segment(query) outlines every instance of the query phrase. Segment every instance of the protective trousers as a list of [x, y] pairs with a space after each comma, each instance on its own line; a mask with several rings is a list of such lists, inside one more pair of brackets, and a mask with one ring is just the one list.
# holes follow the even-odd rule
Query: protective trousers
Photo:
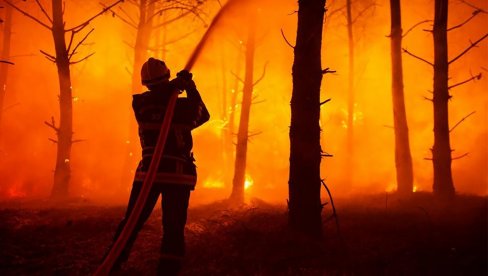
[[[155, 183], [150, 192], [144, 208], [132, 234], [129, 238], [127, 244], [118, 260], [115, 262], [115, 267], [119, 266], [128, 259], [132, 247], [140, 230], [149, 217], [160, 195], [162, 195], [162, 215], [163, 235], [161, 247], [161, 260], [160, 267], [168, 265], [177, 270], [185, 253], [184, 230], [187, 218], [187, 212], [190, 194], [190, 188], [176, 185]], [[127, 220], [133, 209], [142, 186], [141, 182], [135, 181], [132, 188], [126, 213], [124, 218], [120, 223], [115, 234], [114, 241], [118, 238]]]

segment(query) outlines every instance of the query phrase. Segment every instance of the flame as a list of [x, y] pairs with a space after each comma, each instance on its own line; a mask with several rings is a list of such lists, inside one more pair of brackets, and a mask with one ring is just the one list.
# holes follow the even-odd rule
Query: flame
[[396, 184], [390, 184], [386, 187], [385, 192], [389, 193], [392, 192], [394, 192], [396, 189]]
[[[354, 106], [354, 110], [355, 110], [352, 117], [353, 123], [353, 125], [355, 125], [362, 122], [364, 117], [364, 116], [363, 112], [358, 110], [357, 105], [357, 103], [355, 103]], [[341, 120], [341, 126], [346, 129], [348, 128], [347, 122], [348, 116], [348, 110], [344, 109], [341, 109], [342, 114], [343, 113], [344, 118], [345, 119]]]
[[251, 187], [253, 186], [254, 182], [254, 181], [249, 174], [246, 174], [245, 179], [245, 183], [244, 187], [246, 191], [247, 190]]
[[418, 188], [415, 184], [413, 187], [413, 192], [417, 192], [418, 190]]
[[25, 192], [20, 190], [15, 187], [10, 187], [8, 190], [8, 197], [13, 198], [19, 198], [27, 196]]
[[208, 188], [215, 188], [219, 189], [224, 188], [224, 182], [220, 180], [212, 179], [208, 179], [203, 183], [203, 187]]

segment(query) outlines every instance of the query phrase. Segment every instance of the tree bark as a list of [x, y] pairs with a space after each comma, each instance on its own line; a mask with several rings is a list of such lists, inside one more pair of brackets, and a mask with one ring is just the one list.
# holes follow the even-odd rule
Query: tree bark
[[[153, 15], [155, 2], [146, 0], [139, 0], [139, 20], [136, 33], [136, 38], [134, 48], [134, 58], [132, 74], [132, 89], [131, 93], [140, 93], [143, 89], [141, 82], [141, 74], [140, 74], [142, 66], [147, 58], [147, 51], [149, 48], [150, 36], [152, 29], [152, 20], [148, 19]], [[135, 153], [139, 147], [139, 138], [137, 132], [137, 125], [135, 120], [131, 119], [129, 125], [129, 132], [127, 142], [126, 155], [122, 170], [123, 171], [122, 176], [121, 185], [125, 185], [132, 180], [136, 166], [140, 159], [140, 156], [135, 156]]]
[[354, 170], [353, 162], [354, 158], [354, 120], [355, 108], [354, 103], [355, 99], [354, 90], [354, 44], [353, 29], [351, 0], [346, 0], [347, 25], [348, 41], [348, 71], [347, 110], [347, 116], [346, 157], [345, 173], [346, 179], [346, 184], [349, 188], [353, 180]]
[[70, 165], [71, 159], [70, 160], [73, 133], [72, 128], [72, 92], [70, 72], [70, 63], [66, 46], [63, 13], [63, 0], [52, 0], [53, 24], [52, 33], [55, 46], [56, 58], [56, 64], [58, 73], [60, 92], [59, 96], [60, 112], [60, 122], [57, 131], [57, 150], [56, 165], [54, 175], [54, 184], [51, 195], [60, 198], [68, 196], [71, 173]]
[[435, 0], [435, 13], [433, 33], [434, 45], [434, 94], [433, 98], [434, 118], [434, 143], [432, 151], [433, 156], [434, 178], [433, 188], [434, 194], [444, 196], [453, 196], [455, 192], [452, 176], [451, 167], [452, 158], [451, 157], [450, 138], [448, 116], [448, 102], [450, 97], [448, 89], [448, 55], [447, 32], [448, 10], [448, 0]]
[[[4, 7], [5, 11], [5, 16], [3, 24], [3, 37], [1, 57], [0, 60], [10, 60], [10, 47], [12, 30], [12, 8], [9, 4]], [[4, 102], [6, 94], [7, 88], [8, 69], [9, 64], [5, 63], [0, 63], [0, 127], [2, 123], [3, 112], [4, 108]], [[2, 131], [0, 128], [0, 136], [2, 135]]]
[[320, 190], [321, 186], [320, 169], [321, 156], [319, 119], [320, 115], [320, 90], [322, 78], [321, 65], [321, 53], [322, 31], [326, 0], [299, 0], [297, 36], [294, 51], [294, 62], [292, 70], [293, 80], [293, 87], [291, 103], [290, 152], [289, 195], [289, 224], [292, 229], [310, 236], [320, 236], [322, 232]]
[[390, 33], [391, 45], [392, 75], [392, 88], [393, 110], [394, 124], [395, 146], [395, 159], [397, 186], [397, 190], [400, 194], [407, 195], [413, 192], [413, 172], [409, 141], [408, 128], [404, 98], [403, 74], [402, 55], [402, 38], [401, 15], [401, 9], [400, 0], [390, 0], [391, 22], [391, 35]]
[[230, 198], [234, 203], [240, 203], [244, 202], [245, 177], [247, 156], [247, 151], [249, 132], [249, 126], [250, 110], [252, 102], [253, 86], [254, 57], [255, 47], [255, 31], [254, 20], [250, 20], [248, 35], [246, 43], [245, 60], [245, 74], [241, 109], [237, 139], [234, 173], [232, 191]]

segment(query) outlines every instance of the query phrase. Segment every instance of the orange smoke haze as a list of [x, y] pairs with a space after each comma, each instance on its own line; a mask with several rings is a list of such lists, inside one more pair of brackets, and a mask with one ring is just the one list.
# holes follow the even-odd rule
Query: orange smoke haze
[[[256, 10], [258, 25], [254, 75], [256, 81], [265, 69], [264, 79], [255, 86], [250, 123], [251, 135], [247, 158], [246, 196], [284, 203], [288, 195], [288, 175], [290, 107], [292, 84], [291, 71], [293, 51], [280, 34], [280, 28], [290, 43], [294, 44], [296, 29], [296, 1], [269, 0], [265, 1], [244, 1], [231, 9], [212, 35], [192, 70], [195, 81], [211, 114], [211, 121], [194, 131], [194, 149], [198, 170], [198, 184], [192, 198], [193, 205], [230, 196], [232, 181], [234, 145], [227, 135], [232, 94], [241, 92], [243, 84], [236, 80], [235, 73], [244, 78], [244, 45], [248, 22], [246, 9]], [[356, 46], [354, 168], [345, 168], [346, 141], [348, 56], [345, 11], [331, 12], [342, 7], [342, 1], [328, 1], [328, 17], [324, 27], [322, 65], [338, 72], [324, 75], [321, 98], [333, 100], [321, 107], [322, 149], [335, 156], [322, 160], [322, 174], [333, 193], [343, 195], [391, 191], [395, 189], [394, 144], [390, 70], [389, 1], [380, 0], [376, 6], [357, 19], [354, 31]], [[130, 91], [135, 29], [108, 13], [89, 23], [95, 30], [78, 52], [79, 57], [95, 52], [89, 59], [71, 67], [74, 109], [74, 139], [84, 140], [74, 144], [71, 157], [72, 177], [70, 192], [73, 196], [109, 202], [125, 202], [133, 180], [121, 178], [130, 123], [135, 123], [131, 108], [131, 95], [143, 91]], [[59, 121], [57, 66], [45, 58], [38, 50], [54, 53], [52, 37], [49, 31], [18, 12], [14, 12], [10, 60], [16, 64], [9, 67], [8, 83], [0, 132], [0, 198], [49, 196], [52, 184], [57, 146], [47, 138], [56, 138], [54, 131], [45, 125], [43, 121]], [[472, 111], [477, 111], [450, 133], [454, 157], [469, 153], [466, 157], [452, 162], [453, 174], [456, 190], [461, 193], [488, 194], [488, 121], [488, 81], [484, 78], [452, 89], [449, 114], [451, 127]], [[433, 142], [433, 126], [432, 103], [423, 97], [431, 98], [433, 75], [431, 66], [404, 54], [404, 84], [416, 191], [432, 191], [432, 161], [428, 160]], [[191, 15], [181, 20], [154, 31], [151, 38], [151, 46], [165, 33], [167, 41], [178, 40], [161, 49], [148, 49], [147, 56], [163, 57], [174, 75], [182, 68], [205, 30], [203, 22]], [[480, 72], [487, 73], [488, 39], [450, 67], [450, 84], [458, 83]], [[486, 32], [487, 14], [480, 14], [463, 27], [449, 32], [449, 51], [451, 59]], [[403, 47], [428, 60], [433, 60], [432, 34], [422, 30], [433, 28], [429, 22], [413, 30], [404, 38]], [[402, 3], [403, 31], [420, 21], [433, 18], [433, 2], [415, 0]], [[65, 19], [67, 27], [75, 25], [101, 10], [99, 1], [73, 1], [66, 1]], [[473, 9], [461, 3], [451, 2], [449, 17], [451, 27], [470, 17]], [[209, 23], [220, 6], [214, 0], [203, 6], [202, 19]], [[17, 4], [36, 17], [45, 19], [33, 0]], [[346, 175], [353, 175], [353, 187], [343, 186]], [[237, 104], [233, 133], [237, 132], [240, 108]], [[488, 11], [487, 1], [477, 0], [472, 3]], [[126, 1], [122, 5], [128, 13], [138, 11]], [[355, 13], [367, 6], [366, 1], [358, 1]], [[42, 1], [49, 10], [49, 1]], [[141, 150], [131, 153], [139, 156]]]

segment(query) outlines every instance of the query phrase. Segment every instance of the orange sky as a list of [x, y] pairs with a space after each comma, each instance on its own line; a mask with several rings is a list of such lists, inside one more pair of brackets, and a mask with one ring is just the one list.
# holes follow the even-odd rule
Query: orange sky
[[[344, 169], [346, 130], [343, 125], [347, 114], [347, 36], [343, 12], [337, 12], [326, 22], [323, 40], [322, 66], [337, 70], [336, 74], [324, 76], [321, 99], [332, 98], [322, 109], [322, 148], [335, 156], [322, 161], [322, 174], [333, 193], [341, 195], [390, 191], [395, 188], [391, 95], [389, 45], [389, 3], [383, 0], [356, 21], [356, 78], [355, 169]], [[133, 52], [134, 30], [108, 13], [89, 24], [96, 29], [79, 52], [80, 57], [93, 52], [97, 53], [86, 61], [72, 67], [75, 139], [86, 139], [72, 147], [72, 195], [124, 203], [132, 180], [120, 178], [130, 120], [134, 120], [130, 106], [131, 94], [143, 91], [130, 91]], [[16, 11], [13, 18], [12, 59], [16, 66], [10, 66], [5, 108], [1, 130], [1, 177], [0, 196], [47, 196], [51, 189], [56, 147], [48, 138], [54, 138], [54, 133], [43, 122], [59, 116], [57, 78], [55, 65], [43, 57], [39, 50], [53, 52], [53, 42], [49, 32]], [[284, 203], [287, 198], [289, 104], [291, 96], [291, 71], [293, 52], [280, 35], [281, 28], [290, 42], [294, 43], [296, 28], [296, 1], [243, 1], [260, 11], [254, 77], [258, 78], [267, 62], [266, 76], [255, 88], [256, 104], [252, 106], [250, 128], [253, 135], [248, 150], [248, 174], [252, 185], [248, 190], [248, 196]], [[244, 74], [241, 43], [245, 38], [247, 21], [241, 6], [233, 8], [212, 36], [192, 71], [198, 87], [211, 113], [211, 121], [194, 131], [195, 153], [199, 174], [197, 187], [192, 200], [193, 204], [224, 198], [230, 194], [230, 183], [225, 181], [225, 172], [232, 174], [233, 165], [230, 141], [222, 139], [222, 129], [229, 114], [223, 110], [223, 93], [229, 102], [234, 85], [234, 73]], [[456, 190], [461, 193], [488, 194], [488, 156], [487, 139], [488, 99], [486, 78], [452, 89], [453, 98], [450, 104], [450, 126], [473, 111], [477, 112], [452, 132], [451, 143], [454, 157], [469, 152], [467, 157], [452, 162]], [[405, 92], [415, 179], [417, 190], [432, 191], [432, 163], [423, 159], [429, 156], [433, 141], [432, 104], [424, 99], [432, 89], [432, 68], [404, 54]], [[166, 61], [174, 73], [182, 68], [205, 29], [200, 20], [190, 17], [166, 27], [168, 40], [190, 33], [183, 39], [166, 47]], [[488, 40], [450, 67], [451, 85], [480, 72], [487, 73]], [[485, 33], [488, 15], [480, 14], [463, 28], [449, 33], [449, 53], [452, 58]], [[433, 59], [431, 33], [422, 30], [432, 26], [425, 24], [410, 33], [404, 40], [403, 47], [429, 60]], [[403, 25], [405, 29], [420, 21], [433, 18], [433, 2], [414, 0], [403, 6]], [[99, 1], [67, 1], [66, 24], [72, 26], [100, 10]], [[472, 9], [454, 0], [450, 6], [450, 26], [455, 25], [470, 16]], [[209, 22], [219, 7], [215, 1], [204, 7], [204, 19]], [[17, 4], [38, 17], [43, 16], [33, 1]], [[345, 173], [354, 173], [354, 187], [341, 187]], [[342, 6], [342, 1], [328, 1], [329, 12]], [[471, 2], [488, 11], [487, 1], [478, 0]], [[129, 12], [133, 12], [128, 2], [122, 5]], [[355, 14], [365, 6], [360, 0]], [[161, 56], [149, 50], [148, 55]], [[207, 188], [221, 185], [225, 188]]]

